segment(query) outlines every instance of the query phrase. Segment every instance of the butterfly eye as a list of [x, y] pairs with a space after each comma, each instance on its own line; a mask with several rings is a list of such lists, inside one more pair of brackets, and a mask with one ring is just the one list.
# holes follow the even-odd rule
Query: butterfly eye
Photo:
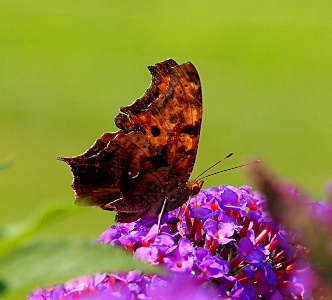
[[191, 188], [191, 196], [196, 196], [200, 191], [203, 185], [204, 181], [197, 181], [196, 183], [195, 181]]
[[156, 126], [151, 126], [150, 130], [151, 130], [152, 135], [155, 137], [159, 136], [161, 132], [160, 133], [160, 129]]

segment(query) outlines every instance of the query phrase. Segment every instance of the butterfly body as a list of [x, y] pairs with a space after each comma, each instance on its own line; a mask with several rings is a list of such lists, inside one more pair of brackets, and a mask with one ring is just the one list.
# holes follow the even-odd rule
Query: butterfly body
[[192, 196], [198, 193], [203, 183], [196, 181], [192, 182], [188, 181], [194, 165], [198, 146], [202, 115], [202, 97], [199, 76], [194, 66], [189, 62], [179, 65], [174, 61], [170, 59], [149, 67], [152, 77], [152, 83], [143, 96], [130, 105], [120, 108], [120, 112], [115, 118], [115, 124], [121, 130], [111, 133], [104, 133], [91, 148], [81, 155], [73, 157], [61, 157], [57, 158], [70, 165], [74, 178], [72, 186], [75, 192], [76, 203], [80, 204], [97, 206], [106, 210], [117, 211], [116, 222], [132, 222], [147, 214], [158, 215], [165, 201], [165, 211], [170, 211], [182, 205]]

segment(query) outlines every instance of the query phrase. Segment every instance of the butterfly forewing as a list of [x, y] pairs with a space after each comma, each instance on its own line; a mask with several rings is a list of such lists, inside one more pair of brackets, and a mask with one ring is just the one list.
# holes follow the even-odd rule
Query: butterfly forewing
[[62, 157], [57, 158], [64, 161], [70, 165], [74, 178], [72, 186], [75, 192], [76, 202], [86, 205], [93, 205], [108, 210], [113, 210], [118, 212], [116, 220], [122, 222], [131, 222], [149, 213], [153, 215], [158, 214], [166, 197], [167, 199], [165, 212], [178, 207], [188, 200], [191, 192], [187, 185], [196, 158], [202, 115], [202, 97], [199, 76], [194, 66], [189, 61], [179, 66], [172, 60], [167, 60], [149, 68], [152, 75], [152, 83], [143, 96], [130, 105], [121, 108], [121, 113], [116, 116], [115, 123], [121, 130], [113, 133], [104, 133], [89, 150], [79, 156], [66, 158]]

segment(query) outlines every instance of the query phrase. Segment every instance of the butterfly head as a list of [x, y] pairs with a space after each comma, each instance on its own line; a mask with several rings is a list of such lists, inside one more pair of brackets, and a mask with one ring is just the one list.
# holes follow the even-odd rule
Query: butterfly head
[[189, 181], [187, 184], [188, 187], [191, 192], [190, 195], [192, 196], [196, 196], [200, 191], [204, 183], [204, 181], [202, 180], [192, 180], [194, 181]]

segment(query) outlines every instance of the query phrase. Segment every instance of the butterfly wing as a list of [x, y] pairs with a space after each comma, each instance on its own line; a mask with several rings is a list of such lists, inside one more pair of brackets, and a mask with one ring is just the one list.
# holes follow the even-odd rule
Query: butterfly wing
[[188, 199], [190, 191], [187, 187], [187, 182], [193, 167], [197, 151], [202, 113], [202, 102], [199, 77], [195, 68], [190, 62], [178, 65], [172, 60], [168, 60], [149, 67], [152, 77], [152, 83], [143, 96], [130, 105], [120, 109], [121, 113], [115, 117], [115, 123], [121, 130], [117, 132], [103, 134], [90, 149], [81, 155], [74, 157], [61, 157], [57, 158], [70, 165], [74, 178], [72, 186], [75, 192], [77, 203], [96, 206], [109, 210], [114, 210], [118, 212], [116, 220], [122, 222], [131, 222], [141, 217], [147, 213], [157, 214], [160, 210], [165, 197], [169, 198], [167, 210], [178, 207]]

